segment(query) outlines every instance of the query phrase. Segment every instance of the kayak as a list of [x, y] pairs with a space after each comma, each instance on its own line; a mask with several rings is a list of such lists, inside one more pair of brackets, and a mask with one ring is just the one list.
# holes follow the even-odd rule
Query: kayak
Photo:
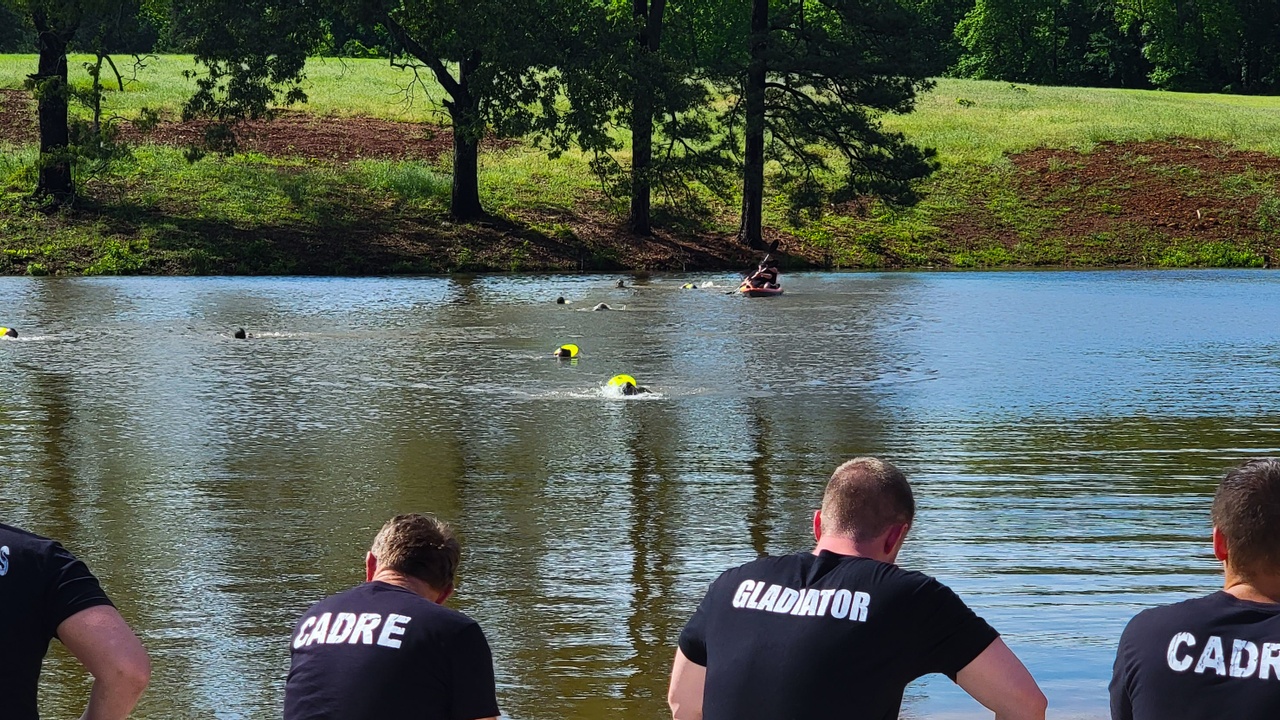
[[773, 297], [783, 294], [783, 290], [780, 286], [770, 287], [754, 287], [745, 283], [739, 287], [738, 292], [747, 297]]

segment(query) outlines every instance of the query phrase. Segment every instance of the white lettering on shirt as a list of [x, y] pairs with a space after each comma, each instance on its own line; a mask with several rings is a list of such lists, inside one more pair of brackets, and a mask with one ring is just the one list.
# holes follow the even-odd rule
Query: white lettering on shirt
[[854, 593], [853, 603], [853, 607], [850, 612], [849, 619], [860, 622], [866, 622], [868, 613], [868, 609], [871, 599], [870, 594], [860, 591]]
[[786, 614], [793, 608], [800, 596], [800, 592], [791, 588], [783, 588], [778, 601], [773, 611], [780, 614]]
[[820, 616], [825, 614], [827, 610], [830, 601], [835, 592], [835, 589], [825, 589], [820, 591], [820, 602], [816, 614]]
[[300, 627], [297, 635], [294, 640], [293, 645], [295, 649], [301, 648], [305, 644], [308, 633], [310, 629], [316, 622], [316, 618], [313, 616], [307, 617]]
[[801, 589], [799, 592], [799, 597], [790, 614], [794, 616], [802, 616], [805, 612], [805, 605], [807, 604], [810, 593], [817, 591], [812, 591], [805, 589]]
[[1198, 661], [1194, 671], [1200, 674], [1211, 668], [1220, 676], [1227, 676], [1225, 657], [1221, 639], [1217, 636], [1210, 636]]
[[394, 648], [400, 648], [402, 643], [401, 639], [395, 639], [395, 636], [403, 635], [405, 631], [405, 626], [411, 619], [411, 617], [392, 613], [388, 615], [378, 640], [377, 644], [382, 646]]
[[810, 589], [804, 600], [802, 611], [803, 615], [813, 617], [818, 615], [817, 611], [819, 606], [821, 595], [820, 591], [816, 589]]
[[1255, 643], [1238, 639], [1233, 642], [1232, 658], [1229, 670], [1230, 677], [1241, 678], [1249, 678], [1256, 672], [1259, 658], [1259, 649]]
[[373, 644], [373, 631], [381, 624], [382, 616], [377, 613], [362, 613], [360, 616], [348, 642], [350, 644], [362, 644], [369, 645]]
[[[402, 646], [402, 637], [413, 617], [397, 614], [388, 614], [384, 623], [382, 614], [376, 613], [362, 613], [358, 615], [350, 612], [326, 612], [316, 616], [307, 617], [300, 626], [292, 644], [296, 650], [311, 645], [324, 645], [351, 644], [376, 645], [397, 649]], [[381, 625], [381, 633], [376, 632]]]
[[838, 619], [846, 618], [852, 605], [853, 596], [851, 592], [844, 589], [836, 590], [831, 607], [831, 616]]
[[776, 603], [782, 590], [781, 586], [775, 584], [770, 586], [761, 599], [757, 609], [768, 611], [774, 611]]
[[1193, 662], [1193, 657], [1189, 654], [1184, 658], [1179, 658], [1178, 653], [1181, 645], [1186, 645], [1188, 648], [1196, 646], [1196, 640], [1194, 636], [1186, 632], [1179, 632], [1173, 636], [1168, 647], [1167, 654], [1167, 662], [1169, 667], [1176, 672], [1184, 672], [1190, 668]]
[[1263, 680], [1268, 680], [1270, 676], [1273, 672], [1278, 680], [1280, 678], [1280, 643], [1264, 643], [1261, 654], [1261, 660], [1259, 674], [1259, 678]]
[[311, 632], [305, 643], [308, 646], [318, 643], [323, 643], [329, 629], [329, 625], [333, 614], [325, 611], [318, 619], [314, 628]]
[[336, 615], [329, 633], [325, 640], [325, 644], [341, 644], [347, 640], [355, 626], [357, 617], [354, 613], [345, 612], [341, 612]]
[[856, 592], [844, 589], [796, 589], [754, 580], [744, 580], [737, 588], [731, 601], [732, 607], [783, 614], [799, 617], [828, 617], [866, 623], [871, 601], [870, 594], [860, 591]]

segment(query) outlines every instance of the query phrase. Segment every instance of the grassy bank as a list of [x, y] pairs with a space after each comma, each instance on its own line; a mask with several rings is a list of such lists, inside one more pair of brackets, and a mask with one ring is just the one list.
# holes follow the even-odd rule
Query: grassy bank
[[[32, 188], [33, 124], [27, 97], [16, 91], [35, 63], [32, 55], [0, 57], [0, 272], [119, 273], [141, 272], [354, 273], [496, 270], [740, 267], [747, 256], [733, 243], [735, 204], [712, 200], [700, 211], [661, 206], [662, 231], [653, 239], [631, 239], [619, 227], [624, 207], [604, 195], [581, 154], [570, 153], [554, 161], [527, 145], [490, 143], [482, 157], [482, 198], [496, 218], [481, 225], [456, 226], [445, 218], [449, 185], [447, 143], [438, 88], [378, 61], [316, 60], [309, 67], [307, 115], [258, 131], [265, 137], [252, 153], [188, 164], [182, 157], [175, 127], [139, 140], [134, 159], [88, 181], [86, 199], [68, 212], [43, 215], [21, 200]], [[825, 208], [821, 214], [793, 218], [781, 202], [770, 203], [766, 222], [797, 262], [841, 267], [1156, 266], [1255, 266], [1273, 262], [1280, 231], [1280, 99], [1126, 91], [1012, 86], [1006, 83], [942, 80], [910, 116], [889, 118], [887, 124], [938, 150], [943, 164], [919, 207], [894, 212], [872, 202]], [[111, 111], [127, 118], [150, 106], [173, 118], [190, 85], [181, 75], [190, 59], [164, 57], [151, 61], [123, 91], [108, 94]]]

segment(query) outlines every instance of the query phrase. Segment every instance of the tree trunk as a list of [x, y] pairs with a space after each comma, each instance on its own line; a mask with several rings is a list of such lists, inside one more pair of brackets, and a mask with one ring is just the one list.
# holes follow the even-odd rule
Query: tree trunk
[[632, 231], [640, 235], [652, 235], [651, 216], [653, 135], [654, 107], [655, 68], [653, 61], [659, 49], [666, 0], [633, 0], [633, 14], [643, 23], [637, 42], [633, 73], [634, 91], [631, 121], [632, 145], [631, 194], [629, 223]]
[[61, 28], [53, 28], [43, 13], [34, 13], [33, 18], [38, 34], [37, 46], [39, 55], [37, 73], [31, 77], [36, 86], [40, 140], [40, 158], [36, 196], [64, 203], [74, 198], [75, 192], [71, 160], [67, 153], [69, 143], [68, 94], [68, 66], [66, 52], [70, 33]]
[[485, 214], [479, 198], [478, 183], [478, 159], [479, 143], [484, 130], [478, 104], [469, 91], [469, 77], [478, 66], [480, 60], [474, 55], [460, 63], [458, 87], [459, 91], [448, 105], [453, 125], [453, 172], [450, 213], [456, 220], [467, 221], [483, 218]]
[[740, 241], [754, 248], [763, 247], [762, 226], [763, 195], [764, 191], [765, 98], [767, 71], [766, 57], [769, 35], [769, 17], [768, 0], [752, 0], [750, 58], [744, 91], [745, 101], [745, 134], [742, 213], [739, 237]]

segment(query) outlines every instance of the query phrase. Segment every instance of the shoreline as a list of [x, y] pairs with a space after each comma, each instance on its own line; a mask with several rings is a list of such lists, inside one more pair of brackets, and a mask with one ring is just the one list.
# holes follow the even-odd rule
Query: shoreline
[[[305, 275], [328, 276], [433, 275], [486, 272], [745, 272], [762, 254], [737, 243], [735, 204], [699, 195], [691, 207], [655, 206], [655, 234], [640, 238], [626, 231], [624, 201], [604, 195], [581, 157], [570, 153], [552, 162], [538, 149], [519, 142], [490, 140], [483, 147], [481, 193], [491, 218], [477, 223], [453, 223], [448, 217], [447, 127], [361, 115], [333, 116], [294, 111], [248, 128], [245, 154], [187, 163], [181, 149], [201, 126], [169, 120], [153, 135], [135, 137], [131, 161], [85, 183], [84, 197], [70, 208], [45, 214], [28, 201], [32, 180], [34, 108], [27, 92], [0, 88], [0, 135], [20, 143], [0, 146], [0, 275]], [[863, 270], [1265, 268], [1280, 264], [1280, 154], [1247, 148], [1249, 143], [1176, 137], [1002, 150], [989, 159], [949, 154], [939, 172], [922, 184], [923, 200], [912, 208], [892, 210], [865, 198], [826, 208], [816, 215], [788, 216], [780, 197], [769, 198], [765, 242], [779, 241], [782, 270]], [[1004, 102], [1005, 90], [975, 82], [950, 81]], [[925, 124], [942, 98], [933, 97], [909, 120]]]

